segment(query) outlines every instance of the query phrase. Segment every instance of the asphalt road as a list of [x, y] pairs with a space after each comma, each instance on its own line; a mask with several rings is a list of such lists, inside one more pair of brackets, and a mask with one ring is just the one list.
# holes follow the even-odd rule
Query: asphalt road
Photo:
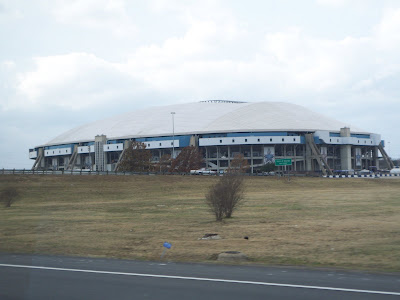
[[216, 265], [202, 264], [189, 264], [166, 262], [148, 262], [108, 259], [81, 258], [54, 256], [43, 256], [0, 254], [0, 299], [150, 299], [220, 299], [382, 299], [400, 299], [400, 274], [393, 275], [331, 270], [308, 270], [300, 268]]

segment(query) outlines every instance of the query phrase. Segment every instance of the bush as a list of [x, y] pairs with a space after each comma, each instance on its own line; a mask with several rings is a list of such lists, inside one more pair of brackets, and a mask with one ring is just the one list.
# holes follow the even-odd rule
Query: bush
[[11, 204], [14, 203], [15, 199], [18, 195], [18, 192], [16, 188], [12, 187], [6, 187], [0, 194], [0, 202], [4, 203], [5, 207], [11, 207]]
[[206, 202], [215, 216], [217, 221], [221, 221], [224, 217], [226, 218], [230, 218], [233, 212], [238, 206], [240, 202], [244, 199], [244, 177], [240, 173], [234, 172], [228, 172], [226, 175], [222, 176], [216, 184], [211, 187], [206, 195]]

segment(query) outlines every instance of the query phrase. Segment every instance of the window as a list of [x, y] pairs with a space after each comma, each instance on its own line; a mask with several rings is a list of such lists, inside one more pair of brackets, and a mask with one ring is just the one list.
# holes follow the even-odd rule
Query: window
[[163, 144], [159, 143], [159, 147], [160, 146]]
[[332, 142], [332, 139], [330, 139], [330, 142]]
[[66, 152], [67, 154], [68, 150], [66, 150]]
[[284, 138], [282, 138], [282, 142], [284, 142]]
[[260, 139], [258, 137], [257, 141], [260, 142]]
[[120, 146], [115, 147], [118, 149], [119, 147]]
[[294, 143], [296, 140], [294, 137], [293, 139]]
[[270, 142], [272, 142], [272, 138], [270, 138]]
[[220, 140], [220, 143], [222, 143], [222, 140]]
[[148, 144], [148, 147], [150, 147], [150, 144]]
[[236, 142], [234, 141], [236, 140], [232, 139], [232, 143]]
[[245, 142], [247, 142], [247, 139], [245, 139]]

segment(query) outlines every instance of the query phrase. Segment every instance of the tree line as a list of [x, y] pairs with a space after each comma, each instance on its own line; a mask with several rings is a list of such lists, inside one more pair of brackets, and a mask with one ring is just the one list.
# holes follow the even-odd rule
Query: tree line
[[153, 171], [162, 172], [189, 172], [193, 170], [201, 168], [203, 161], [203, 156], [200, 150], [194, 146], [190, 146], [183, 148], [176, 158], [172, 159], [170, 154], [164, 154], [158, 162], [154, 163], [151, 161], [152, 157], [151, 151], [147, 149], [144, 143], [134, 141], [124, 152], [118, 167], [118, 171], [135, 172], [149, 172]]

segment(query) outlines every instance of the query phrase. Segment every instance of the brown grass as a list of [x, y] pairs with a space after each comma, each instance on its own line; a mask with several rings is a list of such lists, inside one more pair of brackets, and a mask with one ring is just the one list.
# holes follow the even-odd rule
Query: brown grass
[[[164, 240], [173, 244], [166, 254], [165, 259], [176, 261], [214, 261], [217, 254], [229, 250], [241, 251], [248, 255], [253, 263], [317, 266], [393, 271], [400, 271], [400, 179], [340, 179], [296, 178], [289, 182], [282, 179], [260, 177], [246, 178], [246, 198], [244, 204], [234, 213], [232, 218], [223, 222], [217, 222], [204, 201], [206, 191], [218, 178], [202, 176], [18, 176], [4, 175], [0, 177], [0, 191], [6, 187], [17, 187], [20, 195], [17, 202], [10, 208], [0, 208], [0, 252], [100, 256], [152, 260], [159, 260]], [[219, 233], [223, 240], [197, 240], [206, 233]], [[250, 236], [246, 241], [243, 236]]]

